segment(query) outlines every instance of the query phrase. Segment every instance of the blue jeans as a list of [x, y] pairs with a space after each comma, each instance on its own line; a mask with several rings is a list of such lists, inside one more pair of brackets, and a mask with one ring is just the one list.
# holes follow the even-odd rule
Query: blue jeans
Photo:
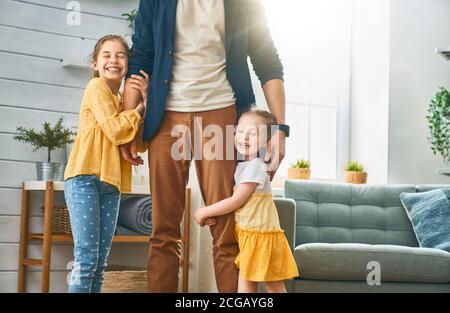
[[103, 277], [105, 268], [117, 222], [120, 200], [120, 193], [116, 187], [101, 181], [94, 175], [81, 175], [65, 180], [65, 197], [69, 212], [74, 243], [74, 261], [70, 279], [69, 288], [69, 293], [100, 293], [103, 282]]

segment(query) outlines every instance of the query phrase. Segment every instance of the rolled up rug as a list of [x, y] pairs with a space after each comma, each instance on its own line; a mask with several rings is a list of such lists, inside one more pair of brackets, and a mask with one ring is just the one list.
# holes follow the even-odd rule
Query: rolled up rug
[[126, 198], [121, 201], [119, 212], [118, 220], [117, 224], [137, 233], [146, 235], [151, 233], [152, 229], [151, 210], [152, 205], [150, 196], [146, 197], [138, 197]]

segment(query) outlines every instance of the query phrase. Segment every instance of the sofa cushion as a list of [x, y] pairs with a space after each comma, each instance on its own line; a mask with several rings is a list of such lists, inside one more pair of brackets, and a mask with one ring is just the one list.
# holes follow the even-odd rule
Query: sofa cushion
[[296, 203], [296, 245], [315, 242], [330, 243], [353, 243], [401, 245], [419, 247], [412, 226], [398, 196], [403, 192], [415, 192], [415, 185], [356, 185], [337, 183], [294, 180], [287, 180], [285, 184], [285, 197], [294, 199]]
[[323, 280], [342, 280], [365, 281], [371, 269], [367, 269], [368, 262], [375, 261], [380, 263], [381, 277], [381, 285], [383, 281], [398, 282], [413, 282], [446, 283], [450, 282], [450, 253], [438, 249], [422, 248], [388, 245], [377, 245], [342, 243], [335, 244], [317, 243], [310, 243], [297, 246], [294, 253], [297, 264], [299, 268], [300, 278]]
[[448, 199], [450, 195], [450, 189], [436, 189], [424, 192], [416, 193], [403, 193], [399, 196], [406, 210], [411, 221], [418, 241], [422, 247], [441, 249], [450, 252], [450, 203]]
[[[419, 184], [415, 186], [416, 190], [416, 192], [424, 192], [436, 189], [446, 189], [450, 188], [450, 185], [448, 184]], [[447, 196], [449, 197], [448, 193]]]

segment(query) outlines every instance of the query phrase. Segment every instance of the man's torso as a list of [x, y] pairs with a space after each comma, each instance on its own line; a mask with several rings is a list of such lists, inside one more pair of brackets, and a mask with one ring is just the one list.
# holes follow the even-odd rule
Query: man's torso
[[234, 105], [235, 101], [234, 92], [227, 78], [226, 71], [225, 32], [224, 0], [178, 0], [176, 16], [174, 45], [175, 47], [173, 55], [174, 60], [172, 74], [166, 106], [166, 110], [182, 112], [195, 112], [219, 109]]

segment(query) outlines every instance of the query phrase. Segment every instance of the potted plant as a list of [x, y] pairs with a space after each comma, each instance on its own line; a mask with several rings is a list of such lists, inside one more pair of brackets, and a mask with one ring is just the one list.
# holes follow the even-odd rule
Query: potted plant
[[297, 162], [293, 164], [292, 164], [291, 168], [288, 169], [288, 179], [310, 179], [311, 172], [310, 167], [310, 161], [301, 159], [302, 160], [297, 160]]
[[448, 164], [450, 160], [450, 94], [448, 90], [441, 86], [430, 102], [428, 110], [429, 115], [426, 116], [429, 123], [429, 135], [428, 139], [431, 145], [431, 149], [435, 155], [438, 153], [442, 156], [445, 164]]
[[63, 128], [63, 118], [60, 118], [53, 128], [48, 121], [43, 124], [43, 130], [38, 131], [20, 126], [17, 129], [18, 135], [14, 136], [17, 141], [31, 144], [34, 148], [33, 152], [39, 149], [47, 149], [47, 162], [36, 162], [36, 172], [38, 181], [45, 181], [49, 180], [62, 181], [64, 173], [64, 164], [57, 162], [51, 162], [51, 151], [62, 148], [74, 141], [73, 137], [74, 133], [68, 128]]
[[121, 14], [121, 16], [125, 17], [128, 22], [129, 22], [129, 26], [128, 27], [132, 30], [133, 34], [135, 30], [135, 21], [138, 14], [138, 10], [137, 9], [133, 9], [132, 11], [125, 13]]
[[347, 183], [360, 184], [364, 184], [367, 182], [367, 178], [368, 174], [364, 170], [364, 166], [358, 162], [354, 161], [350, 161], [346, 166], [344, 172], [345, 176], [345, 180]]

